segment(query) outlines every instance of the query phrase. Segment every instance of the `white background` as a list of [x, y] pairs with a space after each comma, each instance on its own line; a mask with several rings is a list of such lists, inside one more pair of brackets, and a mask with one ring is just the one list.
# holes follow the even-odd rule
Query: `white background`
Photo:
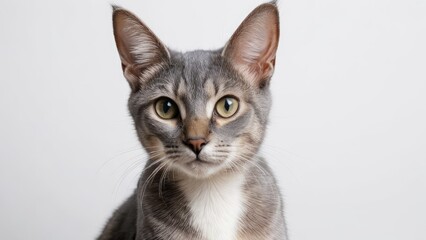
[[[426, 234], [426, 2], [421, 0], [394, 1], [390, 0], [282, 0], [279, 4], [281, 16], [281, 40], [277, 60], [277, 67], [272, 86], [274, 101], [268, 133], [263, 152], [273, 167], [285, 197], [287, 219], [291, 240], [382, 240], [425, 240]], [[97, 0], [61, 1], [2, 1], [0, 12], [0, 239], [94, 239], [112, 212], [132, 191], [145, 158], [138, 144], [126, 106], [129, 89], [123, 77], [112, 34], [110, 1]], [[167, 45], [177, 50], [214, 49], [221, 47], [247, 14], [262, 1], [130, 0], [113, 2], [131, 10], [141, 17]]]

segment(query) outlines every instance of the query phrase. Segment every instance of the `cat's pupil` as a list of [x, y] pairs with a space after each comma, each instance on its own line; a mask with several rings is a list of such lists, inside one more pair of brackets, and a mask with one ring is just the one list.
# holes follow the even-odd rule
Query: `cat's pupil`
[[226, 111], [229, 111], [231, 108], [233, 103], [231, 99], [227, 98], [224, 103], [226, 105], [224, 107]]
[[163, 112], [166, 113], [167, 113], [172, 106], [172, 103], [169, 101], [165, 101], [163, 105]]

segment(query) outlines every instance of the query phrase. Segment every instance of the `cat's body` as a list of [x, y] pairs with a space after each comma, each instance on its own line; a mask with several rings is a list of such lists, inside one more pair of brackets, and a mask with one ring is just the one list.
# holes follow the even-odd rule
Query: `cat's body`
[[[272, 177], [268, 176], [271, 172], [264, 161], [260, 160], [259, 167], [252, 167], [243, 176], [237, 174], [214, 180], [210, 182], [206, 181], [194, 182], [183, 181], [179, 183], [170, 179], [162, 181], [162, 195], [159, 194], [159, 189], [161, 173], [157, 174], [152, 183], [145, 193], [145, 197], [141, 207], [137, 203], [141, 201], [138, 197], [139, 189], [117, 210], [109, 221], [100, 239], [113, 239], [134, 240], [137, 232], [139, 239], [147, 239], [199, 240], [209, 240], [213, 239], [228, 240], [286, 240], [286, 232], [282, 212], [283, 208], [275, 181]], [[143, 177], [138, 186], [143, 185]]]
[[283, 205], [277, 184], [267, 163], [257, 153], [264, 137], [270, 105], [269, 83], [275, 62], [275, 54], [278, 41], [278, 13], [275, 4], [263, 4], [254, 10], [246, 19], [223, 49], [216, 51], [198, 51], [179, 53], [167, 49], [146, 26], [130, 13], [120, 8], [114, 8], [114, 32], [123, 67], [123, 72], [132, 89], [129, 101], [129, 110], [134, 120], [139, 139], [151, 158], [147, 163], [134, 194], [114, 213], [98, 240], [122, 239], [151, 240], [287, 240], [283, 211]]

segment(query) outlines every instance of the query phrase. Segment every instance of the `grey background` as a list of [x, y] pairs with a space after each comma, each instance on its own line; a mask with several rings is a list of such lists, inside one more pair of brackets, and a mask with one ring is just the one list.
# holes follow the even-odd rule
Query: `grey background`
[[[390, 0], [300, 0], [282, 1], [280, 5], [282, 34], [277, 60], [277, 67], [272, 86], [274, 101], [268, 133], [263, 152], [273, 166], [285, 196], [289, 234], [292, 240], [419, 239], [426, 239], [426, 125], [426, 14], [426, 2], [419, 0], [394, 1]], [[129, 89], [123, 77], [112, 34], [110, 1], [97, 0], [55, 1], [2, 1], [0, 13], [0, 239], [94, 239], [113, 210], [132, 191], [146, 156], [139, 146], [125, 105]], [[136, 1], [112, 1], [131, 10], [141, 17], [167, 45], [177, 50], [214, 49], [222, 46], [246, 15], [262, 1], [246, 0], [222, 1], [168, 0], [140, 0]]]

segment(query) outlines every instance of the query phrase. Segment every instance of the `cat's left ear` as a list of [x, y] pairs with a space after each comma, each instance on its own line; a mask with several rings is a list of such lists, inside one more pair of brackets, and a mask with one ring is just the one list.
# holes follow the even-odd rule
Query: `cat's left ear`
[[262, 4], [251, 12], [241, 24], [226, 45], [221, 55], [228, 59], [231, 63], [242, 76], [253, 84], [263, 88], [267, 84], [273, 73], [275, 65], [275, 61], [279, 38], [279, 14], [276, 4], [274, 2]]

